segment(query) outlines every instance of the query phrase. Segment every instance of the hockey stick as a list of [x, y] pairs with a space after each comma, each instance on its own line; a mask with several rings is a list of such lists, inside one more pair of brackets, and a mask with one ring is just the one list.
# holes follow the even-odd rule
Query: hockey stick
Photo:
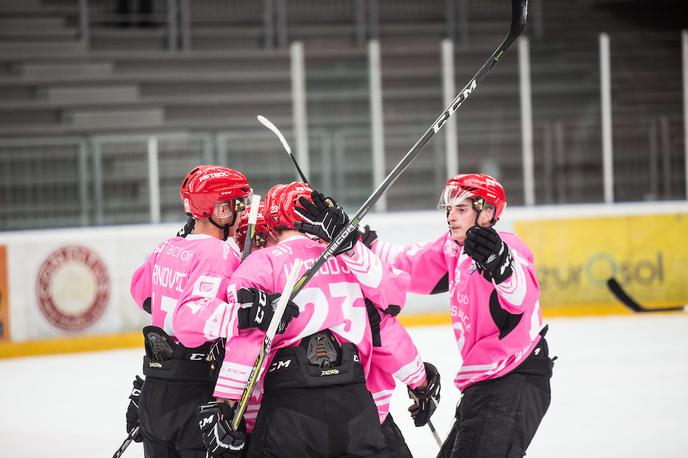
[[242, 395], [232, 420], [232, 428], [236, 431], [242, 418], [247, 406], [249, 398], [260, 373], [264, 360], [268, 356], [271, 346], [287, 304], [291, 299], [292, 290], [296, 281], [301, 265], [302, 261], [297, 258], [294, 263], [287, 279], [282, 293], [277, 303], [272, 320], [270, 322], [259, 354], [253, 366], [249, 375], [248, 382], [242, 393]]
[[318, 271], [323, 264], [329, 259], [345, 239], [355, 230], [362, 219], [381, 196], [408, 167], [414, 159], [418, 156], [425, 146], [443, 126], [451, 115], [461, 106], [477, 87], [491, 69], [522, 32], [525, 25], [527, 14], [527, 0], [512, 0], [512, 14], [510, 32], [504, 40], [495, 50], [474, 76], [452, 102], [394, 168], [373, 193], [362, 205], [356, 214], [314, 263], [297, 282], [292, 293], [292, 299]]
[[246, 237], [245, 241], [241, 260], [243, 261], [251, 252], [251, 248], [253, 239], [255, 235], [255, 228], [257, 220], [258, 211], [260, 203], [261, 195], [253, 195], [251, 205], [251, 209], [249, 214]]
[[121, 457], [124, 452], [133, 440], [134, 436], [139, 432], [140, 426], [137, 425], [136, 427], [131, 430], [126, 438], [122, 444], [118, 449], [113, 456], [113, 458], [117, 458]]
[[[443, 442], [436, 430], [430, 419], [428, 419], [427, 424], [432, 433], [435, 440], [441, 450]], [[407, 386], [408, 393], [411, 398], [416, 405], [419, 405], [419, 400], [417, 396], [413, 392], [410, 387]], [[436, 405], [434, 399], [430, 398], [430, 402]]]
[[439, 448], [441, 449], [443, 443], [440, 437], [430, 419], [428, 419], [427, 425], [428, 425]]
[[[299, 166], [283, 136], [277, 127], [266, 118], [258, 114], [258, 120], [275, 133], [285, 146], [285, 149], [290, 156], [294, 165], [302, 180], [305, 184], [310, 185], [307, 179]], [[435, 440], [440, 448], [442, 447], [442, 441], [430, 419], [428, 419], [427, 424]], [[418, 404], [418, 400], [409, 387], [409, 392], [416, 404]], [[432, 399], [431, 402], [436, 403]]]
[[[357, 229], [358, 224], [380, 197], [394, 182], [422, 151], [425, 146], [443, 126], [449, 118], [466, 100], [522, 32], [525, 26], [527, 15], [527, 0], [511, 0], [512, 8], [512, 14], [509, 34], [495, 50], [469, 82], [417, 142], [406, 154], [372, 194], [363, 204], [356, 214], [311, 266], [299, 279], [294, 286], [289, 298], [291, 300], [296, 296], [351, 233]], [[261, 352], [255, 362], [246, 387], [245, 387], [235, 415], [231, 425], [236, 428], [246, 408], [251, 391], [259, 374], [256, 367], [261, 365], [265, 356], [264, 352], [265, 348], [269, 348], [272, 337], [266, 335]], [[270, 326], [281, 321], [281, 315], [275, 311]]]
[[629, 296], [626, 292], [616, 280], [614, 277], [607, 280], [607, 285], [609, 289], [618, 300], [635, 312], [641, 313], [650, 312], [667, 312], [688, 311], [688, 305], [671, 306], [665, 307], [649, 308], [642, 305]]
[[257, 120], [273, 132], [278, 138], [282, 144], [285, 150], [290, 157], [303, 183], [310, 186], [309, 182], [300, 168], [291, 150], [290, 146], [281, 132], [274, 124], [265, 117], [261, 115], [257, 115]]

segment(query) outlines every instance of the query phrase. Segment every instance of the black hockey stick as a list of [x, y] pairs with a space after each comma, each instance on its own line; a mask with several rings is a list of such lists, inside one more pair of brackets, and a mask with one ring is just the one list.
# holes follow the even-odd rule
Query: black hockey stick
[[[325, 250], [296, 282], [289, 298], [291, 301], [296, 296], [351, 233], [356, 230], [360, 221], [385, 192], [422, 151], [425, 146], [443, 126], [449, 118], [466, 100], [522, 32], [526, 24], [527, 12], [527, 0], [511, 0], [512, 10], [511, 24], [509, 33], [469, 82], [423, 135], [401, 160], [366, 201], [362, 205], [356, 214], [350, 221], [330, 243]], [[245, 410], [252, 390], [260, 371], [255, 369], [261, 367], [271, 345], [271, 339], [266, 335], [263, 345], [251, 372], [232, 422], [232, 427], [237, 428]], [[275, 312], [271, 320], [281, 321], [282, 315]]]
[[669, 312], [688, 311], [688, 305], [671, 306], [665, 307], [649, 308], [642, 305], [629, 296], [626, 292], [616, 280], [614, 277], [607, 280], [607, 286], [616, 298], [626, 306], [635, 312], [641, 313], [652, 312]]
[[[440, 449], [442, 448], [442, 441], [440, 437], [430, 419], [427, 420], [427, 425], [431, 431], [435, 440], [437, 444]], [[411, 388], [407, 386], [407, 389], [410, 397], [417, 406], [419, 405], [419, 399], [411, 389]], [[430, 398], [430, 403], [436, 404], [434, 399]]]
[[378, 200], [381, 196], [396, 180], [422, 151], [425, 146], [443, 126], [452, 114], [463, 104], [505, 52], [509, 48], [522, 32], [525, 26], [527, 15], [527, 0], [511, 0], [512, 8], [512, 14], [510, 32], [504, 40], [495, 50], [474, 76], [437, 119], [387, 176], [374, 192], [362, 205], [356, 214], [349, 223], [328, 246], [322, 254], [297, 282], [292, 293], [292, 299], [318, 271], [323, 264], [327, 261], [347, 237], [356, 229], [361, 220]]
[[[276, 126], [266, 118], [264, 116], [258, 115], [258, 120], [276, 134], [284, 146], [286, 151], [290, 156], [295, 167], [301, 178], [303, 183], [310, 185], [305, 175], [302, 171], [293, 155], [289, 146], [284, 137]], [[442, 441], [430, 419], [427, 419], [427, 425], [440, 449], [442, 445]], [[418, 404], [418, 400], [409, 387], [409, 392], [416, 404]], [[434, 403], [434, 399], [430, 401]]]
[[138, 424], [136, 427], [131, 430], [122, 444], [116, 452], [114, 453], [113, 458], [117, 458], [121, 457], [124, 452], [133, 440], [134, 436], [139, 432], [139, 428]]
[[298, 164], [286, 139], [279, 129], [270, 121], [265, 117], [261, 115], [257, 116], [258, 121], [273, 132], [277, 136], [284, 148], [287, 153], [290, 157], [303, 183], [310, 186], [309, 182], [300, 168]]

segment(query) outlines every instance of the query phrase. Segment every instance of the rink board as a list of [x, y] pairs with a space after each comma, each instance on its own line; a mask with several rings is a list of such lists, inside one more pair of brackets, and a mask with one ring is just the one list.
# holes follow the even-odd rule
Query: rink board
[[[136, 331], [147, 323], [148, 315], [136, 307], [129, 294], [129, 283], [132, 271], [143, 262], [156, 245], [176, 232], [179, 224], [163, 224], [4, 233], [0, 235], [0, 357], [51, 352], [65, 352], [139, 345]], [[688, 205], [685, 201], [660, 203], [606, 206], [597, 205], [520, 208], [509, 208], [496, 228], [518, 233], [533, 250], [542, 290], [541, 304], [544, 316], [571, 316], [628, 313], [606, 290], [602, 281], [613, 273], [634, 297], [651, 306], [688, 302], [688, 287], [684, 279], [688, 269], [688, 250], [684, 245], [688, 224]], [[381, 239], [394, 243], [429, 241], [441, 236], [446, 227], [443, 214], [434, 211], [378, 214], [368, 215], [365, 220], [377, 231]], [[401, 320], [409, 326], [448, 323], [446, 293], [434, 296], [410, 295]]]

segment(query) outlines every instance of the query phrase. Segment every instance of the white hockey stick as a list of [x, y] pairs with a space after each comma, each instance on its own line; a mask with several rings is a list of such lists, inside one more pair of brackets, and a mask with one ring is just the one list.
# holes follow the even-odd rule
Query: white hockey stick
[[303, 261], [297, 258], [294, 263], [291, 271], [286, 281], [284, 288], [275, 308], [274, 314], [266, 332], [260, 352], [250, 372], [247, 385], [244, 389], [233, 418], [231, 427], [236, 431], [245, 411], [253, 388], [257, 380], [264, 361], [268, 355], [274, 338], [289, 300]]
[[310, 186], [309, 182], [300, 168], [295, 158], [289, 145], [284, 136], [278, 128], [270, 121], [265, 117], [261, 115], [257, 115], [257, 120], [273, 132], [278, 138], [282, 144], [285, 150], [290, 157], [297, 170], [302, 182]]
[[261, 197], [260, 195], [253, 195], [251, 205], [248, 221], [247, 231], [242, 256], [242, 262], [251, 252], [251, 248], [253, 239], [255, 235], [255, 228], [257, 220], [258, 211], [260, 203]]

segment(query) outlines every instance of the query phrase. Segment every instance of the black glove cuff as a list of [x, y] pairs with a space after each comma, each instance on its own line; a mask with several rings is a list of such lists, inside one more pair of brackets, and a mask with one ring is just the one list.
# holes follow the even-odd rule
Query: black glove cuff
[[250, 328], [250, 308], [240, 308], [237, 313], [237, 317], [238, 321], [237, 321], [239, 329], [245, 329]]
[[512, 276], [513, 272], [512, 266], [513, 262], [513, 258], [509, 249], [507, 245], [503, 244], [504, 249], [502, 254], [498, 262], [493, 266], [491, 274], [495, 284], [499, 284]]

